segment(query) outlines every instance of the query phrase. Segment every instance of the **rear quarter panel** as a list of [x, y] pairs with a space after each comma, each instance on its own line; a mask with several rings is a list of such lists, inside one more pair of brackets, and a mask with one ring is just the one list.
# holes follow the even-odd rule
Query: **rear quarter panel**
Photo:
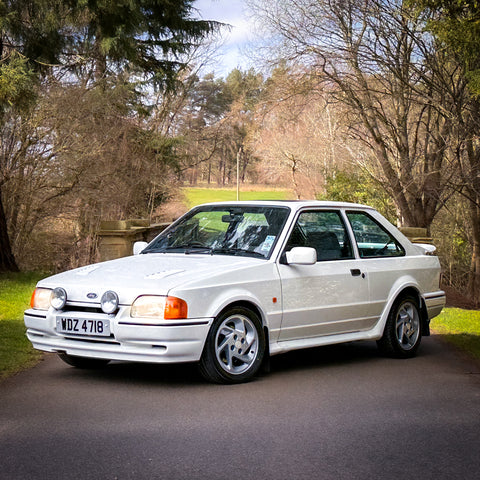
[[398, 258], [378, 259], [365, 260], [366, 266], [368, 273], [370, 292], [370, 300], [374, 309], [380, 316], [378, 327], [379, 336], [383, 330], [388, 314], [395, 299], [400, 295], [402, 291], [409, 287], [415, 288], [422, 296], [439, 290], [440, 266], [438, 258], [433, 256], [421, 255], [416, 256], [407, 256]]

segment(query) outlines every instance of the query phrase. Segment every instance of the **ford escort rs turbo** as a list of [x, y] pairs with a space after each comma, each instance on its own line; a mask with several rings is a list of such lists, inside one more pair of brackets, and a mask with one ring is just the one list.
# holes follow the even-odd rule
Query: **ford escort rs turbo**
[[432, 246], [413, 244], [372, 207], [348, 203], [309, 201], [255, 201], [205, 204], [195, 207], [171, 225], [150, 243], [137, 242], [132, 256], [78, 268], [40, 280], [32, 296], [31, 306], [24, 315], [28, 338], [36, 349], [56, 353], [68, 364], [82, 368], [99, 367], [112, 360], [163, 363], [197, 362], [201, 373], [207, 380], [220, 383], [238, 383], [252, 379], [267, 357], [296, 349], [361, 340], [374, 340], [386, 355], [402, 358], [414, 357], [424, 336], [429, 334], [429, 321], [440, 313], [445, 303], [445, 294], [439, 287], [440, 265]]

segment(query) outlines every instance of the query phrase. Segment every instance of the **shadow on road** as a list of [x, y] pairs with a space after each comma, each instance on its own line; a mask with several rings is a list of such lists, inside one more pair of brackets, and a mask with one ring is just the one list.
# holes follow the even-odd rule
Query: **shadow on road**
[[[89, 380], [96, 379], [103, 382], [138, 384], [169, 384], [173, 385], [184, 384], [194, 385], [199, 384], [205, 385], [205, 381], [198, 371], [196, 364], [191, 363], [166, 365], [143, 363], [112, 362], [105, 367], [97, 369], [80, 369], [71, 367], [65, 364], [63, 369], [56, 370], [57, 374], [66, 377], [88, 378]], [[269, 371], [264, 372], [252, 381], [258, 381], [265, 377], [272, 376], [288, 372], [301, 372], [317, 370], [326, 370], [348, 364], [359, 365], [366, 362], [373, 363], [387, 360], [379, 355], [375, 342], [355, 342], [294, 351], [271, 357]]]
[[271, 358], [271, 373], [284, 371], [317, 369], [319, 368], [326, 369], [351, 363], [374, 362], [384, 358], [379, 353], [375, 342], [353, 342], [341, 344], [320, 347], [298, 350], [275, 356]]

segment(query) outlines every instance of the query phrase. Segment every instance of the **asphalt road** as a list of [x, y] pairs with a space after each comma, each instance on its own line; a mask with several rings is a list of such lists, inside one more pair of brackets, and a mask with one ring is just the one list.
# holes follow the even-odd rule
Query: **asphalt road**
[[273, 358], [271, 372], [246, 385], [224, 386], [205, 384], [192, 365], [166, 366], [112, 364], [102, 371], [81, 371], [68, 366], [51, 354], [36, 367], [0, 384], [0, 479], [232, 479], [480, 479], [480, 367], [463, 359], [448, 349], [434, 337], [425, 338], [419, 357], [409, 360], [396, 360], [379, 357], [374, 343], [357, 343], [291, 353]]

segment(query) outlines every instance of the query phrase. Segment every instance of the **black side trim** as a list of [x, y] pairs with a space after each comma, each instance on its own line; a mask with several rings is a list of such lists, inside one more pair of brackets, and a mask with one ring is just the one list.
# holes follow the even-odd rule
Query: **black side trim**
[[168, 327], [175, 326], [173, 327], [184, 326], [193, 326], [208, 325], [209, 321], [198, 321], [200, 322], [184, 323], [166, 323], [151, 325], [153, 324], [143, 324], [128, 322], [118, 322], [119, 325], [137, 326], [146, 327]]
[[30, 317], [46, 319], [48, 317], [45, 315], [41, 315], [33, 314], [27, 313], [29, 314], [24, 314], [29, 317]]
[[446, 294], [444, 292], [443, 294], [433, 295], [424, 295], [424, 298], [427, 300], [437, 299], [442, 298], [446, 298]]

